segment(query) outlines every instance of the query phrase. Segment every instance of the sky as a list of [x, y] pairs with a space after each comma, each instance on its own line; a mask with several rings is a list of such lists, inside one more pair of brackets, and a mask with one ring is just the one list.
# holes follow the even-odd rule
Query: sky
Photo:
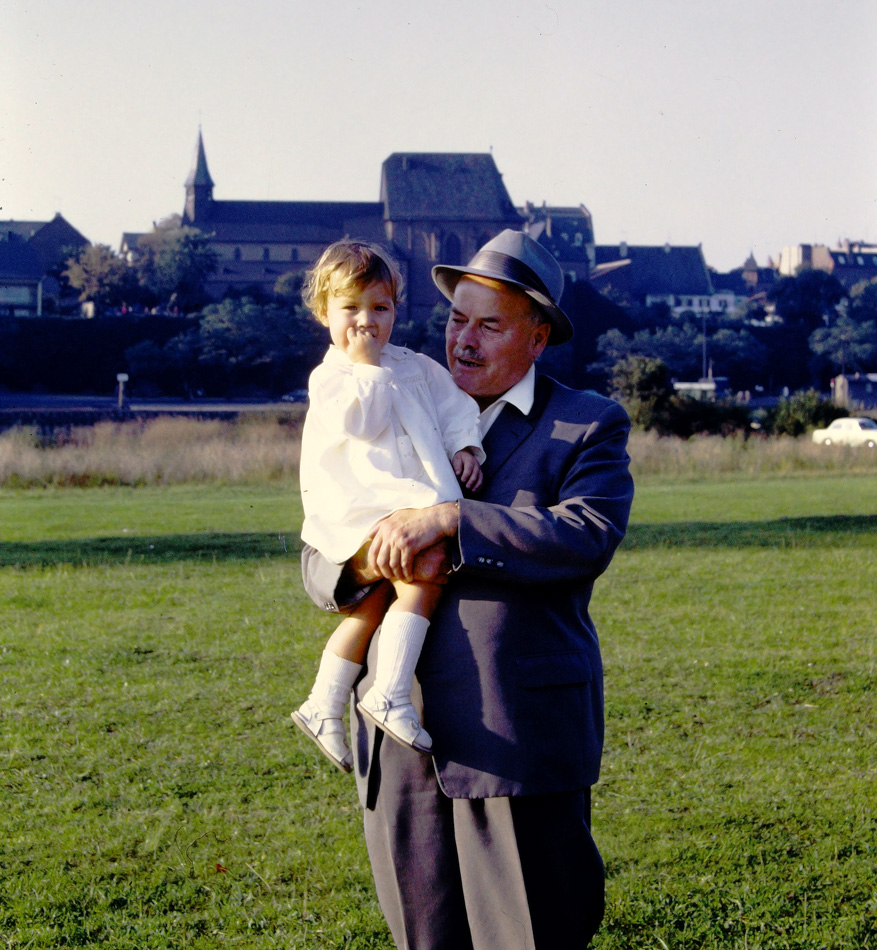
[[58, 211], [90, 240], [118, 248], [123, 231], [148, 231], [154, 222], [181, 209], [200, 126], [217, 200], [379, 200], [381, 162], [394, 152], [492, 152], [514, 204], [585, 205], [592, 214], [597, 244], [702, 245], [706, 262], [721, 271], [741, 266], [751, 251], [763, 267], [787, 245], [818, 243], [834, 246], [843, 238], [877, 243], [877, 2], [868, 0], [348, 0], [0, 0], [0, 220], [49, 220]]

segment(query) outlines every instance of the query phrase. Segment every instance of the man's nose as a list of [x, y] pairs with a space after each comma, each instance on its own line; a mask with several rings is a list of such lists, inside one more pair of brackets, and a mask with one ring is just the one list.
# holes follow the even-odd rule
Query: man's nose
[[467, 324], [462, 327], [456, 327], [453, 335], [456, 348], [469, 349], [474, 348], [474, 329]]
[[371, 316], [370, 312], [366, 309], [361, 309], [357, 314], [357, 324], [361, 326], [365, 326], [369, 324], [371, 320]]

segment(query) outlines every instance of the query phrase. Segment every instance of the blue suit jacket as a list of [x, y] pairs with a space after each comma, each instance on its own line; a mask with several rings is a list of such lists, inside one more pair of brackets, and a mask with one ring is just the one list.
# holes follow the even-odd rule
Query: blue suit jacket
[[[547, 377], [538, 376], [533, 410], [526, 416], [507, 405], [486, 436], [483, 486], [477, 497], [461, 501], [456, 568], [433, 620], [417, 670], [424, 702], [424, 725], [433, 737], [434, 761], [441, 788], [452, 798], [480, 798], [560, 792], [591, 786], [598, 777], [603, 738], [602, 667], [598, 639], [588, 610], [594, 580], [605, 570], [626, 529], [633, 492], [626, 446], [629, 422], [621, 405], [593, 393], [570, 390]], [[337, 610], [335, 594], [341, 569], [306, 549], [302, 564], [306, 589], [320, 606]], [[372, 737], [371, 733], [356, 735], [357, 773], [367, 783]]]

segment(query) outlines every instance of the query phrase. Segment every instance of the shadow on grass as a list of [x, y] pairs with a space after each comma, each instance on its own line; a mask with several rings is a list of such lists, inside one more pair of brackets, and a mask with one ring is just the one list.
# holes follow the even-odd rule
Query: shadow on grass
[[683, 522], [652, 524], [631, 524], [623, 544], [624, 549], [633, 550], [661, 547], [700, 547], [719, 548], [776, 547], [780, 548], [797, 547], [877, 546], [877, 516], [855, 515], [851, 516], [819, 516], [743, 522]]
[[228, 561], [294, 557], [300, 553], [301, 543], [298, 534], [222, 533], [199, 533], [157, 536], [119, 537], [29, 542], [0, 542], [0, 567], [35, 567], [65, 564], [93, 566], [97, 565], [166, 563], [181, 561]]
[[[63, 564], [86, 565], [167, 563], [181, 561], [230, 561], [297, 557], [301, 549], [299, 534], [199, 533], [161, 536], [118, 537], [30, 542], [0, 542], [0, 567], [42, 567]], [[622, 546], [629, 551], [660, 547], [708, 547], [712, 548], [877, 546], [877, 515], [792, 518], [750, 522], [684, 522], [653, 524], [632, 524]]]

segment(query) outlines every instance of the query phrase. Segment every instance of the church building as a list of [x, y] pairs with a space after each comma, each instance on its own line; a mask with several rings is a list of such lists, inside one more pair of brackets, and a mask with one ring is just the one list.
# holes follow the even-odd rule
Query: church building
[[[202, 135], [199, 131], [194, 161], [185, 183], [185, 203], [181, 221], [210, 237], [220, 263], [207, 289], [217, 299], [230, 290], [243, 292], [256, 286], [270, 294], [279, 276], [289, 273], [302, 275], [327, 245], [345, 236], [383, 244], [401, 264], [407, 287], [407, 306], [413, 319], [427, 319], [436, 303], [442, 300], [429, 275], [436, 263], [464, 264], [482, 244], [506, 228], [525, 229], [549, 248], [572, 279], [586, 279], [593, 264], [593, 228], [587, 208], [514, 207], [491, 153], [393, 153], [382, 164], [379, 201], [373, 202], [216, 200]], [[125, 235], [128, 244], [135, 235]]]

